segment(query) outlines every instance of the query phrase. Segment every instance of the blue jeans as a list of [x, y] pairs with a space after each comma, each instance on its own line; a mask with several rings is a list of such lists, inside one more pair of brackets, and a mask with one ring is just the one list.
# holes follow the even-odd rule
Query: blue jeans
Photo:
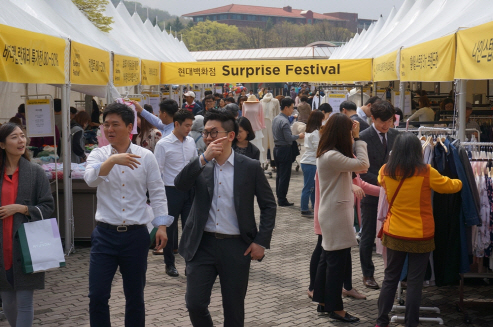
[[304, 186], [302, 190], [301, 199], [301, 211], [309, 211], [309, 200], [311, 200], [312, 208], [314, 208], [315, 196], [315, 181], [316, 165], [308, 164], [303, 164], [302, 162], [301, 167], [303, 172], [304, 182]]
[[109, 306], [108, 302], [111, 294], [111, 287], [114, 276], [118, 267], [122, 276], [124, 293], [126, 298], [125, 315], [125, 327], [145, 327], [144, 289], [146, 282], [147, 258], [150, 241], [149, 233], [146, 227], [125, 232], [107, 229], [97, 226], [94, 230], [91, 237], [92, 244], [90, 256], [89, 279], [89, 296], [90, 300], [89, 307], [91, 327], [111, 327]]

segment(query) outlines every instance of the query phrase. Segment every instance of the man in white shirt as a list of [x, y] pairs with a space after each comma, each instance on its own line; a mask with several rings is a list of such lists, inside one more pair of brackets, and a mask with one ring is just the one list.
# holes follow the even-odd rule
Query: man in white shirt
[[363, 106], [357, 108], [357, 110], [356, 110], [359, 117], [368, 122], [368, 118], [372, 117], [371, 116], [371, 107], [376, 101], [380, 101], [381, 99], [377, 96], [373, 96], [366, 101], [365, 105], [361, 105]]
[[[111, 286], [116, 270], [120, 268], [126, 300], [125, 327], [145, 327], [144, 287], [146, 282], [147, 259], [150, 240], [147, 225], [150, 221], [158, 229], [156, 235], [156, 249], [164, 248], [167, 242], [166, 227], [172, 225], [173, 217], [168, 215], [166, 195], [156, 159], [150, 151], [131, 143], [129, 138], [135, 117], [134, 112], [124, 104], [114, 103], [107, 106], [103, 114], [105, 136], [110, 144], [93, 150], [88, 158], [84, 178], [89, 187], [97, 187], [97, 209], [95, 217], [97, 225], [92, 234], [89, 275], [90, 321], [91, 326], [111, 326], [108, 301], [111, 294]], [[151, 208], [147, 204], [146, 192], [148, 190]]]
[[137, 101], [131, 101], [135, 106], [136, 111], [140, 113], [142, 117], [156, 127], [162, 134], [162, 138], [165, 137], [171, 133], [174, 127], [173, 116], [178, 110], [178, 105], [176, 101], [171, 99], [167, 99], [162, 101], [159, 105], [160, 108], [159, 117], [143, 109]]
[[165, 186], [169, 214], [173, 216], [174, 220], [168, 230], [168, 242], [164, 250], [164, 256], [165, 270], [168, 275], [172, 277], [178, 277], [179, 274], [175, 266], [175, 258], [173, 250], [178, 248], [178, 217], [181, 216], [182, 228], [185, 224], [192, 205], [193, 197], [193, 190], [183, 191], [177, 190], [174, 184], [175, 178], [193, 157], [197, 157], [198, 153], [196, 148], [194, 139], [188, 136], [191, 130], [193, 124], [194, 116], [192, 112], [186, 109], [180, 109], [174, 116], [174, 129], [169, 135], [159, 141], [156, 145], [154, 153], [159, 166], [159, 170]]
[[[251, 260], [261, 260], [264, 255], [264, 249], [269, 248], [276, 217], [276, 202], [271, 188], [258, 161], [236, 153], [232, 149], [232, 143], [236, 137], [238, 126], [232, 114], [226, 111], [210, 110], [205, 114], [203, 136], [208, 147], [201, 156], [193, 159], [176, 177], [175, 182], [177, 189], [185, 191], [195, 188], [195, 194], [191, 211], [184, 228], [180, 242], [179, 251], [186, 261], [187, 285], [186, 302], [192, 325], [196, 327], [212, 327], [213, 323], [208, 307], [215, 279], [219, 276], [224, 310], [224, 326], [244, 326], [244, 301], [246, 294]], [[258, 229], [255, 221], [254, 206], [255, 197], [260, 209], [260, 223]]]

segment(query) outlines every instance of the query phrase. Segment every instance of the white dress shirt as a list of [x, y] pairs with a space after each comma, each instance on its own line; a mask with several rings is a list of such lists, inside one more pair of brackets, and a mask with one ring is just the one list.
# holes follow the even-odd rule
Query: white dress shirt
[[174, 127], [174, 122], [170, 122], [172, 123], [166, 125], [166, 124], [162, 123], [161, 119], [153, 114], [146, 110], [142, 110], [141, 115], [141, 116], [153, 125], [159, 130], [160, 130], [162, 134], [162, 138], [167, 136], [173, 131]]
[[234, 160], [235, 152], [233, 151], [225, 163], [221, 167], [214, 159], [214, 189], [212, 201], [207, 222], [204, 230], [208, 232], [213, 232], [232, 235], [240, 235], [239, 226], [234, 203]]
[[357, 107], [357, 112], [358, 116], [366, 121], [368, 118], [366, 114], [361, 108], [362, 107]]
[[387, 133], [384, 133], [384, 136], [381, 135], [381, 132], [377, 129], [376, 128], [374, 124], [372, 124], [372, 126], [376, 132], [380, 139], [380, 140], [382, 143], [383, 145], [383, 137], [385, 137], [386, 142], [388, 140], [387, 137]]
[[[107, 176], [98, 176], [102, 165], [111, 155], [119, 153], [110, 145], [104, 146], [93, 150], [88, 157], [84, 178], [89, 187], [97, 187], [97, 208], [95, 220], [114, 225], [144, 225], [152, 221], [153, 226], [157, 227], [161, 225], [170, 226], [174, 218], [168, 215], [167, 200], [163, 182], [160, 176], [158, 164], [151, 151], [131, 143], [126, 153], [131, 153], [142, 157], [137, 159], [141, 164], [134, 170], [126, 166], [114, 165]], [[146, 193], [148, 189], [153, 213], [153, 217], [148, 214]]]
[[165, 186], [175, 186], [174, 179], [189, 162], [190, 160], [198, 155], [195, 142], [189, 135], [182, 142], [177, 138], [173, 132], [161, 139], [156, 145], [154, 152], [154, 154], [158, 163], [160, 174]]

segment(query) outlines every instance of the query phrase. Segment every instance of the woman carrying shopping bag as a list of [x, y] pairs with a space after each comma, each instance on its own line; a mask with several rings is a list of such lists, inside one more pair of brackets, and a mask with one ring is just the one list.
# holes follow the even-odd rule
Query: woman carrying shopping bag
[[39, 220], [43, 217], [50, 217], [54, 210], [54, 201], [50, 189], [49, 182], [43, 169], [39, 166], [30, 162], [28, 153], [26, 151], [26, 137], [20, 127], [12, 122], [0, 126], [0, 169], [1, 173], [0, 184], [1, 195], [0, 210], [0, 256], [4, 266], [0, 268], [0, 293], [3, 303], [4, 312], [10, 325], [20, 327], [32, 326], [34, 313], [33, 304], [33, 295], [34, 289], [44, 289], [44, 273], [26, 274], [22, 271], [20, 243], [16, 232], [23, 223]]

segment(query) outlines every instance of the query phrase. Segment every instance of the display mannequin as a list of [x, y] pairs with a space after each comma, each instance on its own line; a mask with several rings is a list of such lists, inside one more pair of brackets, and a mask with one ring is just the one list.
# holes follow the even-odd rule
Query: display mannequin
[[361, 103], [361, 90], [359, 89], [354, 88], [352, 89], [351, 89], [349, 94], [348, 101], [351, 101], [355, 103], [357, 107], [360, 107], [366, 103], [366, 101], [371, 97], [365, 93], [363, 93], [363, 103]]
[[265, 161], [265, 150], [263, 146], [263, 134], [261, 130], [265, 128], [263, 108], [261, 104], [255, 95], [250, 95], [247, 101], [243, 102], [242, 111], [242, 116], [247, 118], [250, 122], [255, 133], [255, 139], [249, 141], [256, 146], [260, 151], [260, 162], [262, 165]]
[[267, 162], [267, 150], [270, 149], [271, 156], [271, 160], [274, 160], [273, 154], [274, 148], [274, 141], [272, 129], [272, 121], [280, 112], [280, 107], [279, 100], [273, 97], [272, 93], [267, 93], [261, 101], [262, 109], [263, 107], [264, 123], [265, 127], [262, 131], [263, 135], [263, 141], [262, 143], [264, 150], [261, 154], [261, 158], [263, 158], [263, 162]]

